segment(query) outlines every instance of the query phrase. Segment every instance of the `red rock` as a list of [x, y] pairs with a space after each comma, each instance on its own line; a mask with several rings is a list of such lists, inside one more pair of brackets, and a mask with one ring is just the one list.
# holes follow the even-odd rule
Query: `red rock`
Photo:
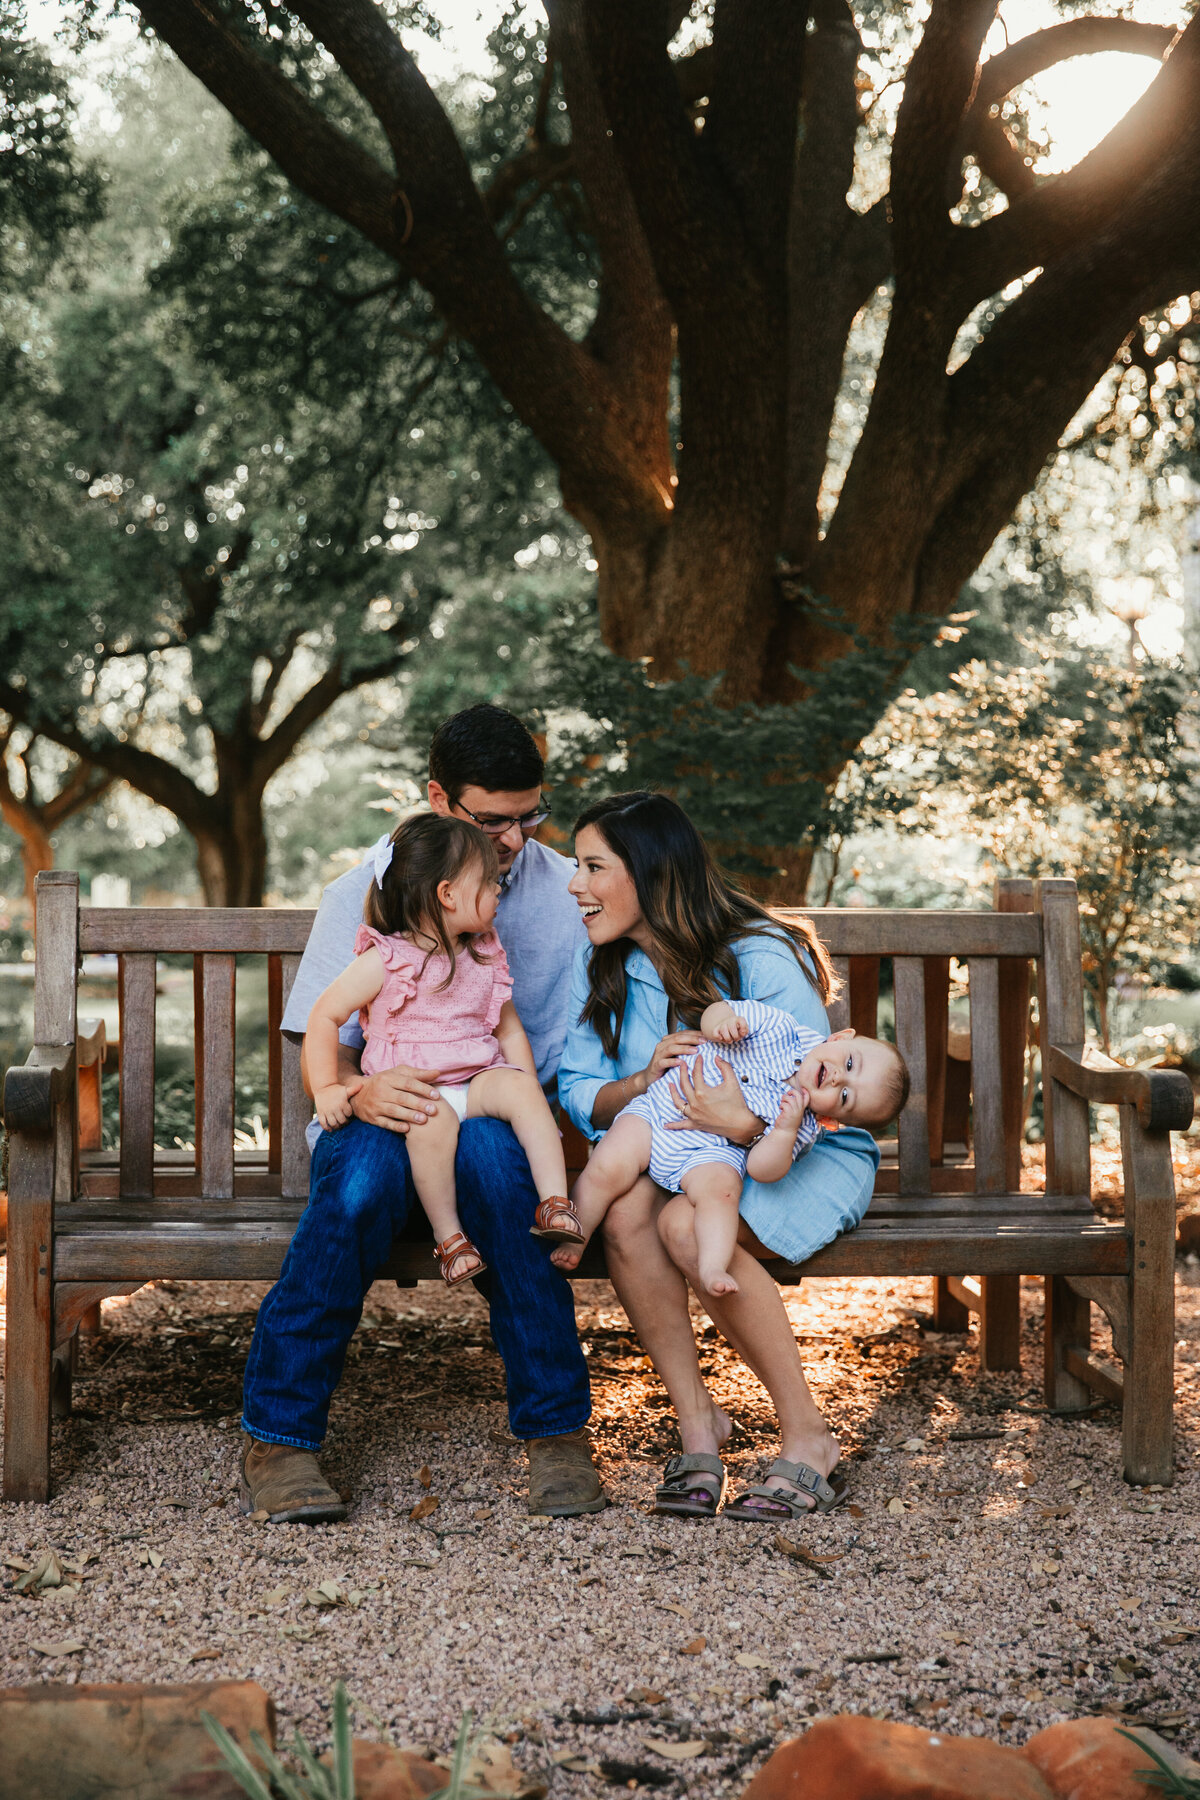
[[445, 1768], [415, 1755], [385, 1744], [355, 1739], [353, 1743], [353, 1762], [356, 1800], [421, 1800], [446, 1785], [448, 1773]]
[[209, 1711], [253, 1757], [249, 1733], [256, 1730], [269, 1745], [274, 1741], [274, 1704], [254, 1682], [223, 1681], [191, 1684], [43, 1684], [0, 1691], [0, 1800], [245, 1800], [244, 1791], [225, 1769], [220, 1752], [202, 1723], [200, 1712]]
[[[1136, 1778], [1135, 1771], [1154, 1769], [1152, 1758], [1119, 1733], [1117, 1721], [1091, 1717], [1060, 1722], [1035, 1735], [1024, 1747], [1024, 1755], [1034, 1764], [1058, 1800], [1148, 1800], [1155, 1790]], [[1131, 1728], [1171, 1766], [1182, 1772], [1196, 1769], [1154, 1732], [1143, 1727]]]
[[984, 1739], [960, 1738], [907, 1725], [852, 1715], [842, 1715], [817, 1722], [803, 1737], [780, 1746], [751, 1782], [742, 1800], [1051, 1800], [1052, 1791], [1025, 1756]]

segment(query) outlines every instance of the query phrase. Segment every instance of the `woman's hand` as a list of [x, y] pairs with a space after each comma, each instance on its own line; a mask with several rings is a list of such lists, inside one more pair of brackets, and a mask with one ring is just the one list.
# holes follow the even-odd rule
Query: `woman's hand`
[[699, 1079], [694, 1081], [687, 1067], [679, 1069], [672, 1091], [676, 1106], [682, 1115], [680, 1121], [666, 1124], [668, 1130], [703, 1130], [726, 1138], [735, 1143], [747, 1143], [764, 1130], [764, 1122], [747, 1106], [740, 1086], [729, 1064], [718, 1058], [713, 1058], [723, 1077], [719, 1085], [709, 1084], [698, 1071]]
[[642, 1091], [661, 1075], [679, 1067], [687, 1056], [692, 1053], [703, 1041], [703, 1033], [697, 1030], [684, 1030], [669, 1034], [660, 1040], [656, 1046], [650, 1061], [643, 1072], [644, 1084]]

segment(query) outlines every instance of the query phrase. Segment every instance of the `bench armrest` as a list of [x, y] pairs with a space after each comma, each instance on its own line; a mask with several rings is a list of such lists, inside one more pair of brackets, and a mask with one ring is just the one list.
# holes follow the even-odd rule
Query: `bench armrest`
[[1080, 1055], [1053, 1044], [1044, 1051], [1045, 1072], [1071, 1092], [1095, 1103], [1135, 1105], [1142, 1128], [1155, 1132], [1188, 1129], [1194, 1116], [1194, 1097], [1188, 1076], [1181, 1070], [1143, 1070], [1126, 1068], [1089, 1046]]
[[45, 1137], [54, 1131], [57, 1113], [70, 1094], [76, 1076], [75, 1045], [35, 1045], [24, 1064], [8, 1068], [4, 1082], [4, 1122], [9, 1134], [21, 1133]]

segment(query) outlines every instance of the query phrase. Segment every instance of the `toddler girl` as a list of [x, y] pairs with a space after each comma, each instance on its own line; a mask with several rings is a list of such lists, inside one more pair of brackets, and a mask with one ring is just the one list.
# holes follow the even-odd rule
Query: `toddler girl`
[[[643, 1171], [670, 1193], [683, 1193], [695, 1206], [700, 1281], [715, 1296], [739, 1291], [727, 1268], [737, 1241], [738, 1208], [744, 1177], [767, 1183], [779, 1180], [816, 1139], [820, 1128], [837, 1129], [841, 1124], [882, 1125], [902, 1111], [910, 1089], [907, 1069], [895, 1046], [843, 1030], [823, 1038], [774, 1007], [748, 1000], [714, 1002], [701, 1015], [700, 1029], [707, 1042], [686, 1061], [694, 1081], [722, 1082], [713, 1045], [721, 1045], [750, 1109], [768, 1124], [749, 1149], [710, 1132], [690, 1127], [678, 1110], [677, 1071], [667, 1071], [621, 1110], [578, 1179], [573, 1197], [585, 1234], [590, 1235], [615, 1200], [629, 1190]], [[563, 1245], [551, 1258], [564, 1271], [577, 1265], [583, 1246]]]
[[451, 1287], [480, 1274], [486, 1265], [462, 1229], [457, 1211], [454, 1168], [459, 1122], [470, 1117], [488, 1117], [510, 1123], [528, 1159], [539, 1201], [532, 1232], [560, 1244], [582, 1242], [581, 1227], [566, 1194], [566, 1172], [560, 1135], [537, 1077], [531, 1048], [511, 999], [512, 983], [505, 954], [493, 928], [500, 892], [497, 853], [490, 839], [475, 825], [447, 816], [420, 813], [403, 821], [377, 855], [355, 946], [357, 960], [320, 995], [308, 1019], [305, 1059], [317, 1114], [323, 1128], [334, 1130], [352, 1118], [351, 1099], [359, 1084], [340, 1082], [337, 1068], [339, 1028], [357, 1009], [366, 1041], [361, 1066], [364, 1076], [403, 1064], [440, 1071], [436, 1113], [408, 1133], [407, 1145], [416, 1192], [435, 1232], [435, 1251], [443, 1278]]

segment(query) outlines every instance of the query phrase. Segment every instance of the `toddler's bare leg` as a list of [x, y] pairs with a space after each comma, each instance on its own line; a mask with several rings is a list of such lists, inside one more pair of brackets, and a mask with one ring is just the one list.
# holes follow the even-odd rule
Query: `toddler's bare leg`
[[568, 1272], [578, 1265], [587, 1242], [605, 1217], [611, 1205], [634, 1186], [648, 1165], [651, 1146], [651, 1129], [647, 1121], [632, 1115], [616, 1121], [593, 1151], [585, 1168], [578, 1177], [571, 1197], [585, 1234], [582, 1245], [561, 1245], [551, 1254], [551, 1262]]
[[699, 1278], [709, 1295], [719, 1296], [738, 1292], [738, 1283], [728, 1271], [736, 1247], [742, 1178], [738, 1171], [723, 1163], [702, 1164], [688, 1171], [682, 1179], [683, 1192], [694, 1208]]
[[[458, 1118], [446, 1101], [439, 1101], [434, 1115], [428, 1118], [422, 1130], [410, 1132], [407, 1140], [414, 1185], [421, 1204], [432, 1226], [436, 1242], [440, 1244], [462, 1230], [457, 1208], [454, 1164], [458, 1138]], [[455, 1279], [464, 1278], [463, 1266], [483, 1268], [482, 1260], [475, 1251], [462, 1251], [452, 1264]]]
[[475, 1076], [468, 1086], [467, 1117], [487, 1117], [510, 1123], [529, 1163], [534, 1184], [540, 1200], [566, 1196], [567, 1180], [562, 1141], [548, 1102], [536, 1077], [517, 1069], [500, 1067], [486, 1070]]

